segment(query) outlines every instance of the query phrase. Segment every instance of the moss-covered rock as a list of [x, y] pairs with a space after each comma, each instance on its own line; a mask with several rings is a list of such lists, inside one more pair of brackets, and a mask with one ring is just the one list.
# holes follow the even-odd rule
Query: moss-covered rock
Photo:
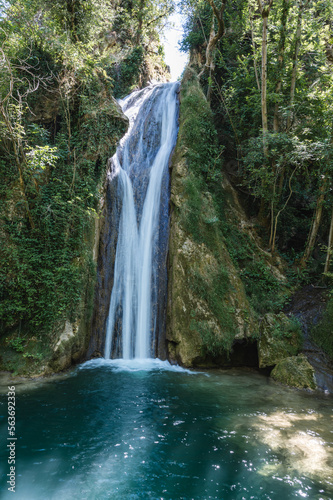
[[271, 376], [274, 380], [286, 385], [298, 388], [308, 388], [313, 390], [317, 388], [315, 377], [314, 370], [304, 355], [299, 355], [286, 358], [280, 361], [275, 367], [271, 373]]
[[277, 314], [268, 313], [263, 318], [260, 325], [260, 336], [258, 346], [259, 367], [262, 368], [274, 366], [280, 361], [287, 357], [297, 355], [301, 348], [302, 340], [300, 325], [296, 321], [289, 318], [283, 313]]
[[[59, 330], [52, 346], [52, 355], [47, 363], [45, 370], [45, 374], [56, 373], [65, 370], [82, 359], [88, 347], [89, 335], [89, 322], [84, 321], [84, 316], [79, 315], [75, 323], [66, 320], [65, 324], [61, 330]], [[83, 312], [84, 302], [81, 305], [81, 313]]]
[[[226, 364], [228, 359], [228, 354], [235, 339], [248, 338], [256, 329], [256, 325], [246, 298], [242, 284], [221, 241], [221, 252], [224, 252], [223, 261], [225, 267], [222, 272], [219, 263], [210, 250], [203, 244], [198, 244], [191, 239], [182, 228], [179, 221], [174, 221], [171, 226], [169, 255], [170, 261], [168, 311], [167, 340], [169, 344], [169, 354], [172, 359], [186, 366], [211, 364], [211, 358], [218, 357], [219, 363]], [[227, 294], [223, 295], [216, 297], [220, 307], [214, 307], [203, 288], [209, 288], [208, 292], [215, 293], [216, 280], [225, 280], [229, 289]]]
[[[256, 320], [246, 296], [243, 284], [229, 255], [219, 226], [220, 216], [208, 184], [204, 182], [198, 169], [208, 172], [213, 164], [216, 152], [212, 116], [207, 102], [193, 74], [189, 70], [184, 76], [181, 93], [180, 124], [178, 139], [171, 166], [171, 219], [169, 243], [169, 274], [167, 339], [170, 359], [187, 366], [199, 365], [208, 367], [212, 364], [228, 364], [228, 357], [235, 339], [246, 339], [257, 332]], [[202, 125], [203, 120], [207, 120], [207, 126], [203, 130]]]
[[112, 155], [118, 142], [126, 132], [128, 127], [128, 119], [106, 85], [99, 80], [100, 92], [92, 98], [84, 102], [83, 109], [84, 115], [82, 121], [80, 132], [80, 136], [84, 147], [83, 151], [85, 159], [96, 161], [98, 158], [103, 159]]

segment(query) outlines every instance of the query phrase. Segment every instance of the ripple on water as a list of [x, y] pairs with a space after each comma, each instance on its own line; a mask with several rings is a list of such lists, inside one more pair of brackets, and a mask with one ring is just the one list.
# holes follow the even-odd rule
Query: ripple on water
[[[17, 430], [17, 469], [19, 473], [15, 498], [19, 500], [71, 500], [75, 498], [96, 500], [141, 499], [228, 500], [308, 498], [314, 500], [333, 498], [332, 475], [332, 399], [283, 388], [252, 371], [210, 371], [208, 378], [204, 373], [175, 369], [164, 362], [154, 363], [144, 367], [140, 364], [106, 362], [95, 360], [84, 365], [65, 377], [20, 393], [17, 398], [18, 409]], [[12, 497], [3, 489], [1, 498], [7, 500]], [[2, 448], [1, 463], [6, 463], [7, 458]], [[1, 432], [5, 433], [5, 422], [3, 418]]]

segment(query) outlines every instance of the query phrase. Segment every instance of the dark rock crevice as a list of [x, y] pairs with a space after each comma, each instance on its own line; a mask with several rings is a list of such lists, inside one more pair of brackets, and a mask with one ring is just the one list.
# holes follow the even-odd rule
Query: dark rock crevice
[[327, 300], [327, 289], [323, 287], [316, 287], [312, 285], [307, 285], [295, 293], [290, 303], [286, 308], [285, 312], [298, 318], [301, 324], [304, 337], [304, 342], [302, 351], [315, 371], [316, 382], [319, 389], [333, 393], [333, 363], [322, 350], [315, 344], [311, 338], [311, 330], [321, 319], [325, 309]]
[[104, 206], [100, 231], [100, 236], [97, 263], [97, 277], [95, 291], [94, 309], [92, 318], [91, 329], [91, 336], [86, 358], [99, 357], [103, 356], [105, 337], [105, 333], [114, 276], [114, 268], [113, 264], [115, 260], [118, 233], [117, 232], [121, 209], [121, 203], [119, 197], [116, 196], [117, 190], [117, 181], [115, 178], [111, 183], [107, 178], [107, 183]]

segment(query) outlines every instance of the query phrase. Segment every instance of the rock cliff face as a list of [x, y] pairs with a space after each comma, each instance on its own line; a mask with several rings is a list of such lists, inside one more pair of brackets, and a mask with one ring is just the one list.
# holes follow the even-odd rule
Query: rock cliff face
[[103, 200], [103, 209], [98, 231], [96, 235], [97, 247], [97, 276], [95, 293], [94, 308], [91, 327], [91, 336], [87, 356], [88, 358], [102, 356], [104, 347], [106, 326], [112, 288], [113, 286], [113, 264], [115, 261], [117, 238], [117, 229], [119, 221], [120, 211], [120, 207], [115, 203], [116, 199], [117, 183], [115, 182], [111, 183], [107, 182], [105, 197]]
[[[189, 195], [186, 186], [191, 176], [187, 155], [189, 145], [186, 140], [187, 128], [191, 126], [185, 115], [182, 101], [190, 94], [201, 101], [199, 105], [205, 106], [206, 100], [192, 76], [185, 77], [180, 96], [180, 126], [178, 140], [171, 164], [171, 217], [169, 242], [167, 343], [170, 360], [187, 366], [241, 365], [257, 364], [256, 355], [255, 340], [258, 329], [257, 321], [245, 293], [244, 286], [230, 257], [223, 238], [217, 230], [214, 223], [219, 217], [209, 191], [199, 193], [204, 220], [209, 232], [214, 233], [214, 245], [209, 245], [195, 239], [188, 230], [184, 221], [188, 207]], [[212, 298], [205, 297], [208, 289], [215, 295], [214, 287], [218, 290], [226, 289], [227, 293]], [[191, 80], [190, 84], [185, 83], [187, 78]], [[201, 134], [205, 135], [204, 128]]]
[[[92, 316], [83, 313], [88, 306], [87, 301], [87, 290], [83, 291], [80, 311], [75, 322], [66, 321], [64, 329], [59, 332], [58, 339], [55, 343], [53, 358], [50, 365], [52, 371], [61, 371], [84, 357], [88, 351], [88, 356], [100, 355], [104, 341], [105, 325], [113, 282], [112, 267], [108, 263], [113, 262], [116, 248], [116, 226], [118, 214], [118, 210], [111, 211], [112, 201], [106, 201], [116, 199], [113, 192], [115, 185], [111, 187], [107, 180], [108, 171], [106, 172], [105, 179], [100, 191], [100, 208], [99, 212], [92, 221], [92, 225], [90, 233], [90, 251], [97, 268], [96, 283], [86, 283], [90, 288], [89, 292], [93, 298], [92, 308], [93, 312]], [[110, 138], [109, 143], [104, 146], [109, 147], [109, 151], [114, 152], [118, 142], [127, 130], [128, 120], [115, 99], [110, 96], [106, 104], [104, 100], [101, 107], [94, 111], [94, 119], [101, 120], [107, 112], [107, 120], [114, 122], [114, 127], [119, 129], [119, 135]], [[95, 155], [101, 155], [101, 151], [97, 150]]]
[[[216, 153], [212, 131], [212, 120], [208, 104], [192, 71], [188, 68], [183, 79], [180, 96], [180, 112], [178, 140], [171, 164], [171, 214], [169, 244], [168, 281], [167, 342], [170, 361], [179, 363], [185, 366], [253, 366], [272, 371], [272, 378], [281, 383], [299, 388], [315, 389], [317, 385], [313, 368], [302, 353], [303, 340], [300, 321], [293, 315], [280, 312], [285, 298], [290, 293], [284, 273], [285, 263], [277, 256], [267, 252], [241, 205], [236, 192], [226, 177], [208, 175]], [[210, 151], [214, 152], [209, 160]]]
[[[230, 348], [253, 341], [257, 330], [256, 322], [245, 294], [243, 285], [222, 241], [221, 244], [221, 258], [227, 270], [227, 278], [231, 284], [231, 289], [226, 298], [218, 299], [224, 302], [228, 318], [218, 317], [211, 309], [205, 300], [192, 287], [193, 271], [198, 273], [207, 286], [214, 286], [211, 282], [211, 276], [218, 269], [219, 263], [212, 253], [205, 245], [194, 242], [184, 230], [174, 211], [171, 217], [170, 243], [169, 252], [169, 286], [167, 339], [170, 359], [186, 366], [209, 365], [217, 363], [222, 365], [237, 364], [253, 364], [253, 360], [244, 358], [237, 359], [227, 356], [227, 353], [218, 352], [217, 356], [207, 355], [214, 343], [231, 344]], [[230, 332], [230, 317], [234, 325]], [[229, 322], [224, 329], [224, 318]], [[204, 331], [210, 332], [205, 339]], [[194, 314], [197, 319], [193, 321]]]

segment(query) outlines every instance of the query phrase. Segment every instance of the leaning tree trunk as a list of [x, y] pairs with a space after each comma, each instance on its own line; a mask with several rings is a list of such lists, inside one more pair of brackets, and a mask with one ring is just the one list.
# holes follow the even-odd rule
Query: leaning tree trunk
[[308, 240], [308, 242], [303, 255], [300, 262], [300, 267], [305, 267], [307, 262], [311, 255], [313, 250], [320, 225], [325, 194], [327, 183], [327, 177], [325, 177], [321, 186], [320, 187], [315, 210], [314, 216]]
[[324, 273], [326, 273], [329, 271], [330, 265], [330, 261], [333, 248], [332, 249], [333, 237], [333, 206], [332, 208], [331, 220], [330, 227], [329, 236], [327, 250], [325, 265], [324, 269]]
[[301, 1], [299, 8], [295, 41], [295, 50], [293, 56], [293, 65], [291, 78], [290, 97], [289, 111], [287, 121], [287, 131], [289, 131], [292, 123], [292, 111], [294, 103], [296, 83], [297, 76], [298, 62], [298, 58], [301, 42], [301, 38], [302, 20], [304, 9], [308, 2], [308, 0], [303, 0], [305, 1]]
[[[198, 76], [199, 80], [205, 73], [209, 72], [211, 75], [214, 70], [214, 56], [216, 47], [219, 40], [221, 39], [225, 32], [225, 28], [223, 16], [226, 5], [227, 0], [222, 0], [222, 4], [219, 10], [216, 6], [214, 0], [207, 0], [212, 9], [212, 22], [209, 39], [206, 50], [206, 59], [205, 64]], [[216, 18], [218, 25], [218, 30], [215, 34], [214, 24], [214, 18]]]

